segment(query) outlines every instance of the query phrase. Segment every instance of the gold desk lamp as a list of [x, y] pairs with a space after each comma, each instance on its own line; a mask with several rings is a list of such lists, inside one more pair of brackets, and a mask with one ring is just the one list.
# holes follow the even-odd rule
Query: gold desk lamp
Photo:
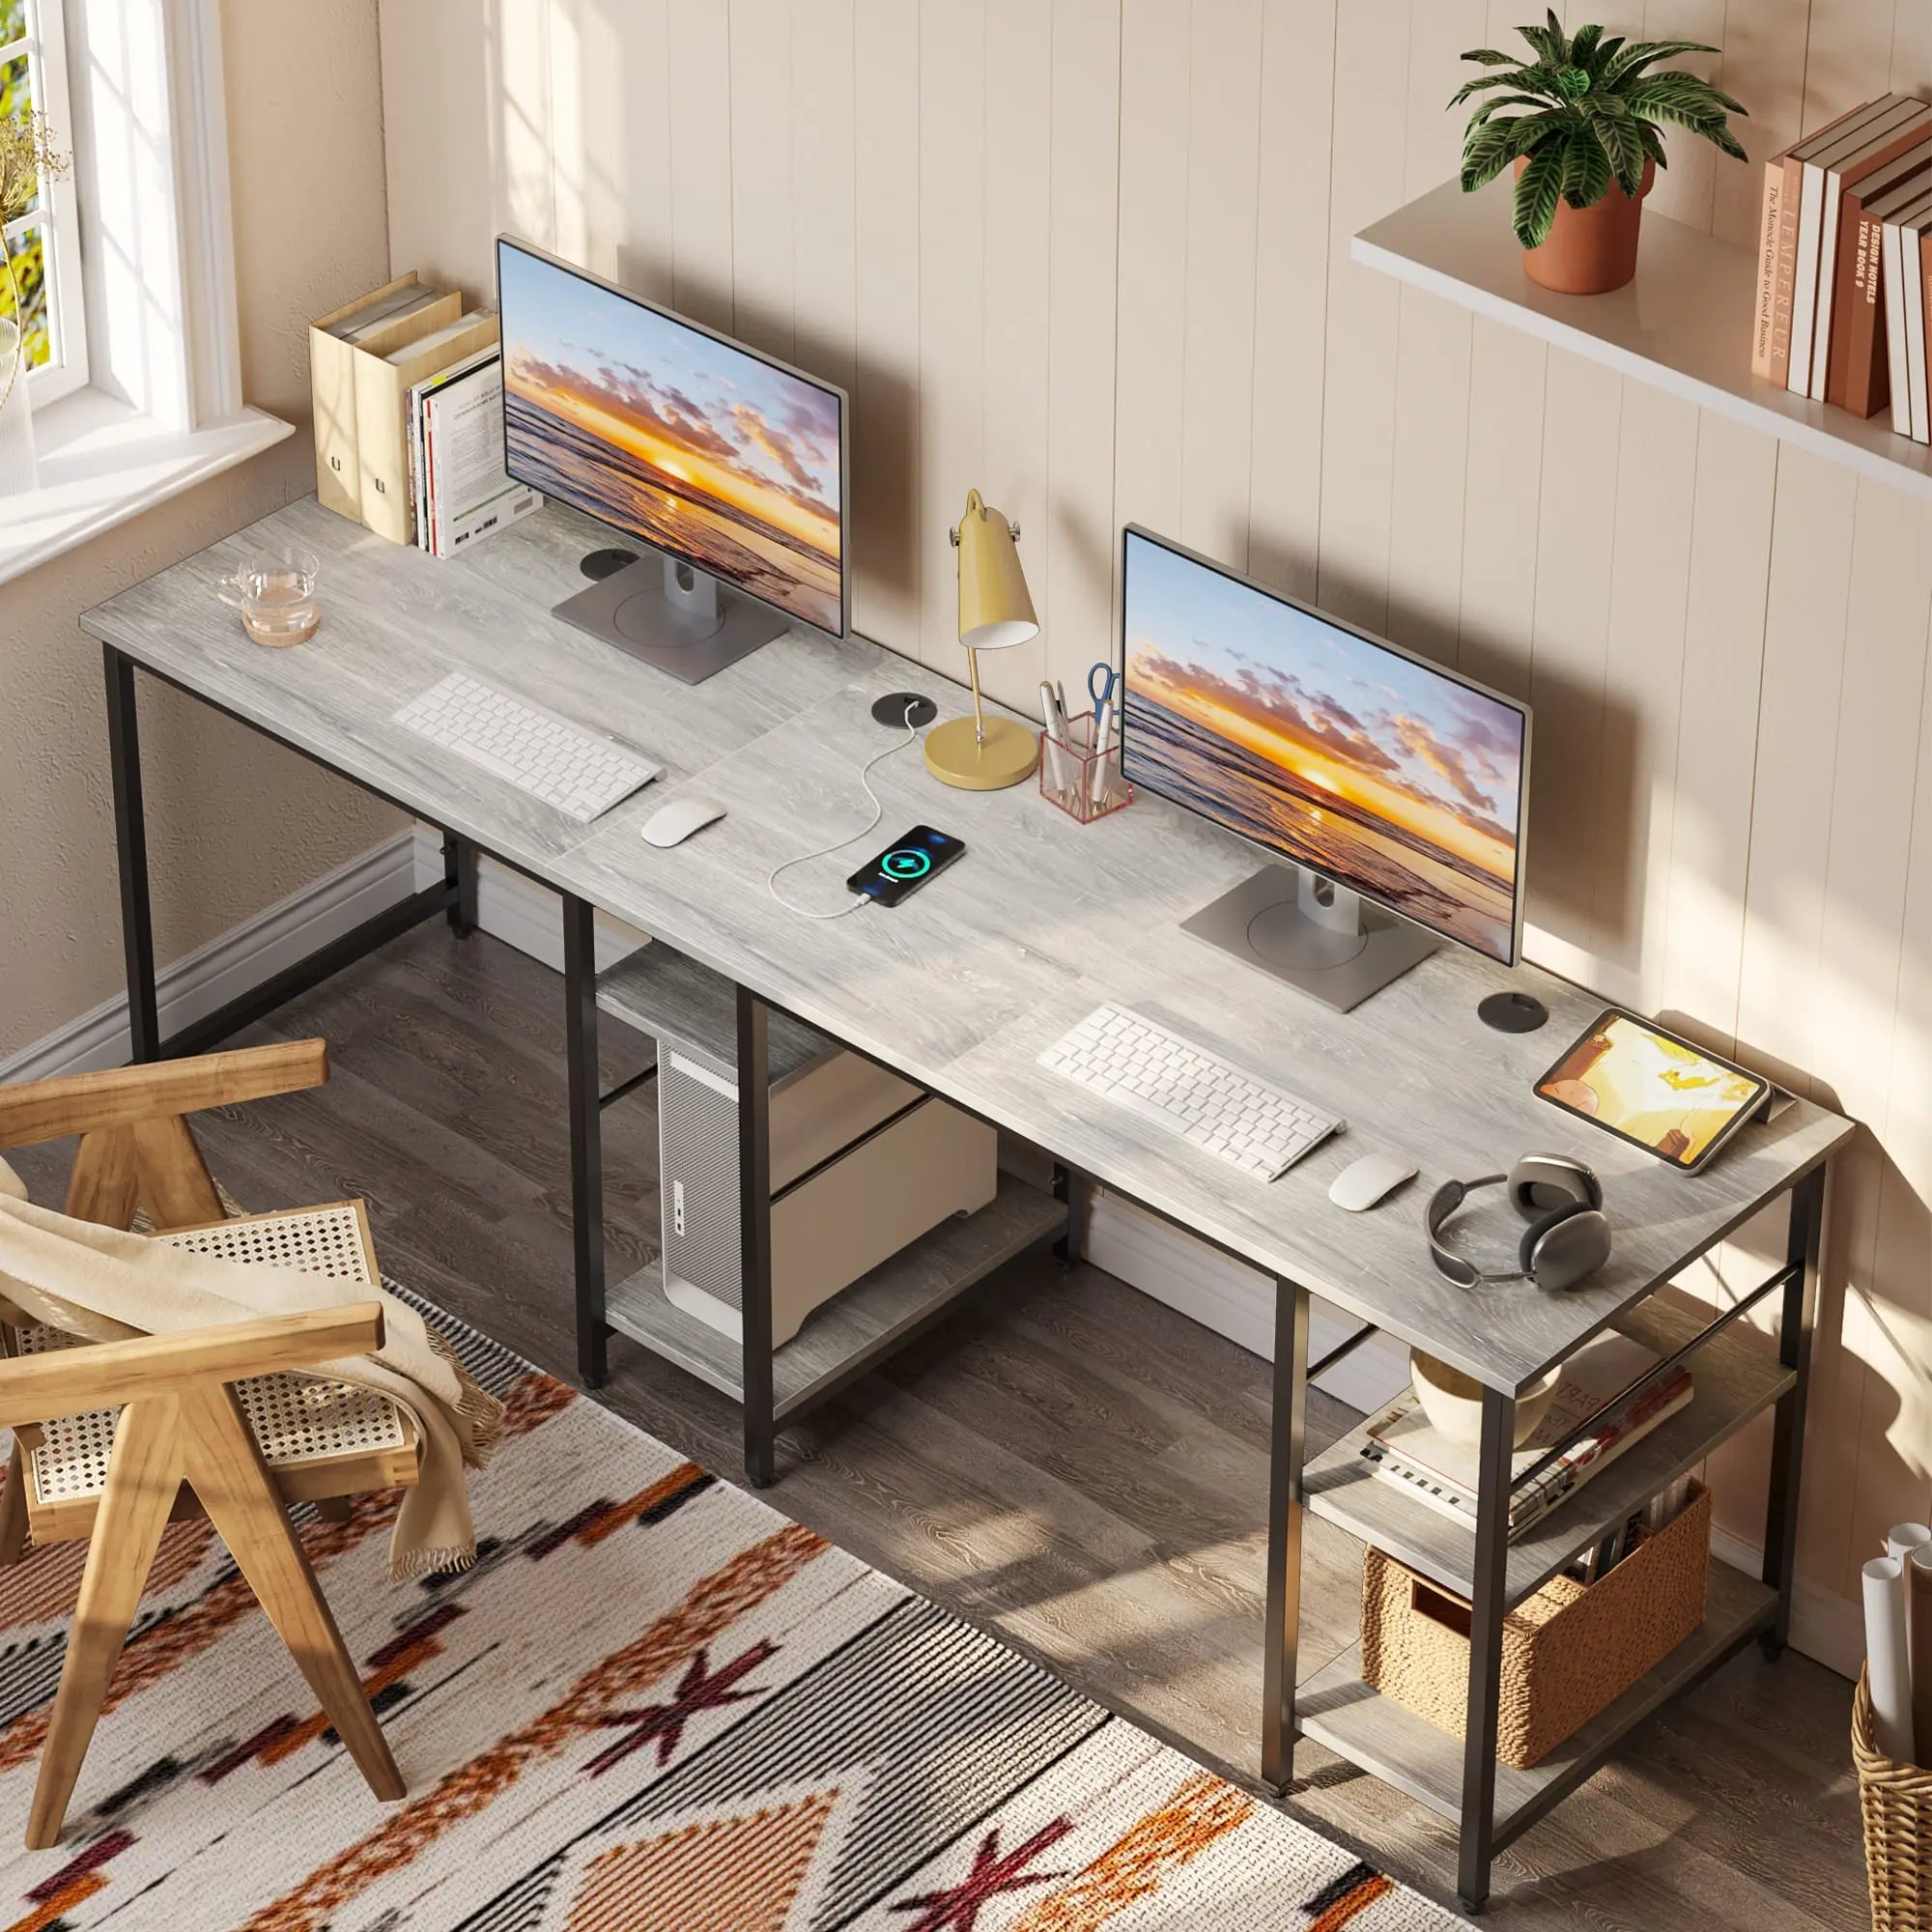
[[1001, 649], [1027, 642], [1038, 635], [1039, 627], [1015, 547], [1019, 532], [1001, 512], [986, 507], [976, 489], [969, 493], [960, 525], [950, 533], [958, 552], [959, 639], [968, 651], [974, 716], [948, 721], [929, 730], [924, 742], [925, 764], [934, 777], [954, 787], [986, 790], [1003, 788], [1024, 781], [1036, 769], [1038, 753], [1035, 732], [1012, 720], [984, 716], [976, 657], [980, 649]]

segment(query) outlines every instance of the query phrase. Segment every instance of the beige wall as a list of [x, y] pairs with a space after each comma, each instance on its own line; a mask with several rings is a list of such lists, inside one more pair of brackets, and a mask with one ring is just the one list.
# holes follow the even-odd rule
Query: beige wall
[[[388, 129], [389, 206], [394, 260], [489, 288], [491, 232], [506, 225], [853, 388], [860, 629], [955, 671], [948, 526], [970, 485], [1018, 518], [1045, 637], [989, 668], [1015, 698], [1049, 666], [1072, 687], [1108, 642], [1117, 526], [1139, 519], [1532, 699], [1539, 724], [1530, 904], [1537, 956], [1611, 993], [1672, 1013], [1869, 1122], [1839, 1189], [1805, 1512], [1804, 1572], [1841, 1592], [1883, 1525], [1932, 1508], [1927, 1187], [1932, 1172], [1932, 781], [1924, 690], [1932, 515], [1919, 503], [1352, 267], [1350, 234], [1454, 171], [1459, 50], [1506, 38], [1520, 0], [419, 0], [383, 10], [384, 69], [410, 107]], [[1730, 43], [1720, 80], [1755, 110], [1747, 136], [1757, 156], [1886, 86], [1932, 87], [1932, 10], [1890, 0], [1652, 0], [1611, 8], [1618, 26]], [[1655, 208], [1744, 242], [1753, 227], [1755, 176], [1676, 138]], [[1724, 1516], [1756, 1536], [1762, 1443], [1719, 1459]]]
[[[7, 841], [5, 917], [0, 919], [0, 1058], [41, 1037], [120, 989], [120, 934], [98, 647], [75, 627], [79, 611], [313, 488], [311, 442], [304, 428], [273, 450], [0, 588], [0, 820]], [[307, 415], [305, 319], [387, 277], [376, 0], [225, 0], [223, 25], [244, 393], [249, 402], [299, 424]], [[396, 821], [391, 812], [239, 728], [145, 683], [141, 695], [158, 957], [169, 962], [376, 840]]]

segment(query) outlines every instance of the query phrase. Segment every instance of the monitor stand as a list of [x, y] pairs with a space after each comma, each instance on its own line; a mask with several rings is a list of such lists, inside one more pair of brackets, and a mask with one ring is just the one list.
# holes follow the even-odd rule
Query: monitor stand
[[1352, 1008], [1439, 949], [1440, 942], [1419, 927], [1308, 869], [1270, 864], [1183, 923], [1181, 928], [1342, 1011]]
[[[554, 608], [552, 614], [685, 682], [697, 684], [790, 629], [789, 619], [753, 599], [726, 588], [706, 573], [654, 551], [605, 576]], [[600, 560], [611, 554], [601, 551], [592, 554]]]

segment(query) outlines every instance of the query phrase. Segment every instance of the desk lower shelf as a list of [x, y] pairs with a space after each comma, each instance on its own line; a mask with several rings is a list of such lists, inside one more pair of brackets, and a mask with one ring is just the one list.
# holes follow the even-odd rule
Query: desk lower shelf
[[[1065, 1226], [1066, 1208], [1051, 1195], [1002, 1172], [995, 1200], [968, 1218], [944, 1221], [814, 1312], [794, 1339], [774, 1351], [774, 1384], [778, 1420], [781, 1423], [847, 1381], [944, 1311], [949, 1304], [1007, 1261], [1057, 1236]], [[655, 1261], [607, 1293], [606, 1316], [611, 1326], [738, 1401], [743, 1397], [742, 1352], [739, 1344], [672, 1304], [664, 1293], [661, 1263]]]
[[[1771, 1588], [1715, 1559], [1710, 1563], [1706, 1618], [1703, 1625], [1612, 1704], [1536, 1767], [1522, 1771], [1498, 1762], [1495, 1794], [1495, 1842], [1498, 1849], [1532, 1823], [1594, 1772], [1620, 1739], [1675, 1694], [1704, 1678], [1772, 1624], [1777, 1599]], [[1452, 1821], [1461, 1819], [1463, 1740], [1443, 1731], [1374, 1690], [1361, 1678], [1359, 1645], [1346, 1652], [1300, 1688], [1296, 1701], [1297, 1722], [1303, 1734]]]
[[[1514, 1606], [1668, 1484], [1690, 1469], [1783, 1394], [1796, 1380], [1757, 1333], [1735, 1325], [1713, 1336], [1688, 1359], [1695, 1387], [1692, 1400], [1512, 1543], [1507, 1561], [1505, 1606]], [[1473, 1595], [1474, 1532], [1374, 1474], [1360, 1454], [1365, 1432], [1357, 1427], [1329, 1447], [1303, 1472], [1307, 1508], [1465, 1599]], [[1709, 1314], [1673, 1307], [1654, 1296], [1620, 1317], [1615, 1327], [1662, 1354], [1672, 1352], [1707, 1325]]]

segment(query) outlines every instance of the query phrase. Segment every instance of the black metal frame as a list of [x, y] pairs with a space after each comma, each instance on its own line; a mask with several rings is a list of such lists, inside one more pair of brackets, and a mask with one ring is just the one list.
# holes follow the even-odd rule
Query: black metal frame
[[1508, 1540], [1508, 1509], [1515, 1404], [1512, 1395], [1485, 1387], [1477, 1463], [1478, 1513], [1475, 1536], [1458, 1881], [1458, 1894], [1465, 1908], [1475, 1912], [1487, 1901], [1494, 1844], [1494, 1803]]
[[[767, 1488], [777, 1476], [777, 1438], [780, 1429], [835, 1398], [867, 1372], [954, 1313], [977, 1283], [870, 1345], [856, 1350], [840, 1366], [781, 1403], [776, 1394], [771, 1235], [769, 1016], [774, 1011], [796, 1017], [743, 984], [736, 986], [742, 1342], [741, 1391], [746, 1476], [753, 1488]], [[1079, 1259], [1077, 1208], [1084, 1202], [1085, 1178], [1063, 1165], [1055, 1165], [1054, 1193], [1070, 1210], [1053, 1246], [1065, 1266]], [[859, 1048], [844, 1048], [869, 1060]]]
[[1776, 1403], [1768, 1487], [1762, 1581], [1776, 1592], [1777, 1604], [1773, 1625], [1762, 1639], [1768, 1656], [1778, 1657], [1788, 1641], [1795, 1573], [1795, 1555], [1804, 1424], [1818, 1301], [1828, 1170], [1821, 1163], [1793, 1187], [1788, 1230], [1784, 1295], [1779, 1326], [1779, 1361], [1794, 1374], [1794, 1383]]
[[[1457, 1894], [1472, 1914], [1486, 1903], [1494, 1856], [1595, 1770], [1595, 1760], [1582, 1762], [1497, 1826], [1494, 1804], [1503, 1622], [1506, 1613], [1514, 1400], [1510, 1394], [1485, 1390], [1471, 1609], [1471, 1656]], [[1279, 1790], [1290, 1786], [1298, 1729], [1294, 1704], [1301, 1588], [1303, 1477], [1308, 1387], [1379, 1331], [1366, 1323], [1312, 1365], [1308, 1359], [1310, 1291], [1278, 1276], [1266, 1562], [1262, 1776]], [[1789, 1625], [1793, 1546], [1827, 1170], [1820, 1164], [1791, 1183], [1787, 1260], [1779, 1269], [1721, 1312], [1690, 1343], [1621, 1394], [1619, 1401], [1690, 1354], [1781, 1287], [1784, 1292], [1778, 1346], [1795, 1383], [1778, 1398], [1767, 1522], [1765, 1580], [1778, 1591], [1776, 1607], [1707, 1659], [1700, 1679], [1760, 1634], [1770, 1648], [1781, 1647]], [[863, 1351], [842, 1373], [787, 1405], [775, 1405], [772, 1381], [767, 1017], [785, 1009], [741, 985], [737, 993], [746, 1471], [754, 1488], [775, 1481], [778, 1429], [865, 1373], [887, 1349]], [[1089, 1178], [1056, 1161], [1052, 1191], [1069, 1208], [1066, 1227], [1054, 1245], [1065, 1264], [1078, 1260]], [[1168, 1222], [1175, 1218], [1121, 1189], [1122, 1198]], [[928, 1317], [920, 1329], [952, 1311], [951, 1302]], [[904, 1346], [911, 1332], [894, 1337], [889, 1350]], [[846, 1048], [884, 1066], [861, 1047]]]
[[736, 989], [736, 1043], [738, 1085], [738, 1166], [741, 1234], [742, 1393], [745, 1464], [748, 1480], [757, 1489], [775, 1481], [777, 1419], [775, 1411], [771, 1245], [769, 1007], [745, 985]]
[[608, 1375], [601, 1122], [597, 1038], [594, 910], [588, 901], [566, 895], [563, 903], [567, 1085], [571, 1153], [576, 1321], [579, 1375], [588, 1388], [602, 1385]]
[[[476, 930], [479, 845], [445, 827], [442, 840], [443, 878], [377, 914], [213, 1012], [164, 1036], [161, 1029], [155, 953], [135, 673], [137, 661], [103, 641], [102, 654], [130, 1038], [130, 1060], [138, 1064], [203, 1053], [392, 940], [440, 913], [460, 936]], [[604, 1270], [594, 948], [588, 902], [566, 897], [564, 903], [566, 1054], [569, 1076], [580, 1375], [590, 1387], [605, 1378]], [[414, 816], [416, 810], [314, 757], [312, 753], [172, 678], [149, 668], [150, 675]]]
[[[1471, 1599], [1470, 1656], [1457, 1891], [1463, 1909], [1475, 1914], [1487, 1902], [1494, 1855], [1544, 1815], [1597, 1768], [1598, 1756], [1583, 1757], [1498, 1825], [1494, 1806], [1502, 1628], [1507, 1608], [1508, 1508], [1514, 1403], [1508, 1393], [1485, 1389], [1478, 1464], [1478, 1504]], [[1715, 1319], [1670, 1359], [1682, 1360], [1776, 1290], [1783, 1289], [1778, 1335], [1779, 1358], [1794, 1379], [1776, 1401], [1773, 1456], [1767, 1497], [1763, 1581], [1776, 1592], [1775, 1602], [1712, 1652], [1683, 1690], [1708, 1676], [1755, 1638], [1776, 1657], [1789, 1637], [1804, 1428], [1817, 1303], [1828, 1167], [1820, 1162], [1789, 1185], [1786, 1262]]]
[[1294, 1712], [1302, 1572], [1303, 1471], [1306, 1431], [1310, 1298], [1307, 1289], [1277, 1277], [1264, 1622], [1262, 1776], [1279, 1789], [1291, 1783], [1297, 1728]]
[[1083, 1174], [1056, 1159], [1052, 1176], [1052, 1193], [1067, 1211], [1065, 1228], [1054, 1243], [1054, 1252], [1063, 1268], [1069, 1269], [1084, 1259], [1087, 1223], [1091, 1204], [1089, 1182]]
[[163, 1037], [161, 1026], [154, 946], [146, 826], [133, 661], [110, 644], [102, 644], [110, 766], [114, 803], [131, 1061], [138, 1064], [195, 1055], [261, 1019], [348, 965], [440, 913], [462, 934], [476, 929], [476, 847], [452, 833], [443, 834], [443, 881], [413, 894], [366, 920], [221, 1008]]
[[[1486, 1388], [1479, 1446], [1469, 1633], [1471, 1664], [1466, 1702], [1457, 1890], [1462, 1905], [1473, 1914], [1487, 1903], [1494, 1856], [1594, 1772], [1601, 1758], [1583, 1758], [1498, 1825], [1495, 1796], [1503, 1621], [1510, 1606], [1507, 1579], [1509, 1498], [1523, 1479], [1512, 1479], [1513, 1395]], [[1775, 1293], [1783, 1291], [1777, 1340], [1781, 1361], [1794, 1380], [1776, 1399], [1764, 1545], [1763, 1581], [1776, 1592], [1775, 1603], [1706, 1658], [1692, 1682], [1701, 1681], [1755, 1638], [1776, 1658], [1788, 1642], [1804, 1418], [1816, 1315], [1828, 1168], [1821, 1162], [1789, 1184], [1786, 1261], [1779, 1268], [1731, 1303], [1693, 1337], [1603, 1406], [1611, 1409], [1661, 1378]], [[1267, 1556], [1262, 1776], [1280, 1792], [1293, 1783], [1293, 1749], [1298, 1734], [1293, 1698], [1299, 1605], [1306, 1388], [1378, 1331], [1364, 1324], [1311, 1366], [1306, 1359], [1308, 1291], [1277, 1277], [1274, 1402]], [[1552, 1455], [1587, 1430], [1586, 1421]]]
[[[201, 1052], [439, 912], [462, 934], [476, 929], [478, 845], [445, 829], [442, 880], [367, 921], [217, 1011], [163, 1037], [156, 985], [133, 659], [103, 643], [107, 718], [132, 1059], [140, 1063]], [[1506, 1392], [1484, 1391], [1471, 1615], [1471, 1657], [1457, 1891], [1471, 1913], [1487, 1900], [1493, 1856], [1590, 1774], [1595, 1761], [1581, 1762], [1497, 1827], [1494, 1805], [1502, 1624], [1505, 1611], [1513, 1400]], [[1308, 1289], [1278, 1277], [1267, 1540], [1263, 1777], [1281, 1788], [1293, 1777], [1307, 1387], [1378, 1331], [1366, 1325], [1310, 1366]], [[1804, 1419], [1817, 1298], [1828, 1168], [1821, 1162], [1791, 1183], [1785, 1264], [1708, 1326], [1672, 1363], [1780, 1287], [1779, 1357], [1794, 1378], [1776, 1402], [1762, 1575], [1776, 1602], [1703, 1663], [1706, 1675], [1756, 1636], [1775, 1657], [1788, 1641]], [[781, 1407], [775, 1401], [772, 1335], [768, 1024], [776, 1004], [740, 984], [736, 994], [744, 1341], [743, 1402], [746, 1474], [755, 1488], [775, 1480], [777, 1434], [782, 1422], [836, 1393], [883, 1351], [866, 1350], [843, 1371]], [[600, 1110], [653, 1078], [655, 1066], [599, 1093], [594, 908], [570, 895], [562, 901], [578, 1364], [586, 1386], [600, 1385], [608, 1368]], [[1053, 1190], [1068, 1210], [1055, 1252], [1067, 1266], [1081, 1259], [1088, 1178], [1056, 1162]], [[319, 764], [324, 761], [248, 719], [238, 721]], [[159, 672], [149, 672], [228, 716], [239, 715]], [[1176, 1218], [1122, 1190], [1114, 1191], [1166, 1222]]]

